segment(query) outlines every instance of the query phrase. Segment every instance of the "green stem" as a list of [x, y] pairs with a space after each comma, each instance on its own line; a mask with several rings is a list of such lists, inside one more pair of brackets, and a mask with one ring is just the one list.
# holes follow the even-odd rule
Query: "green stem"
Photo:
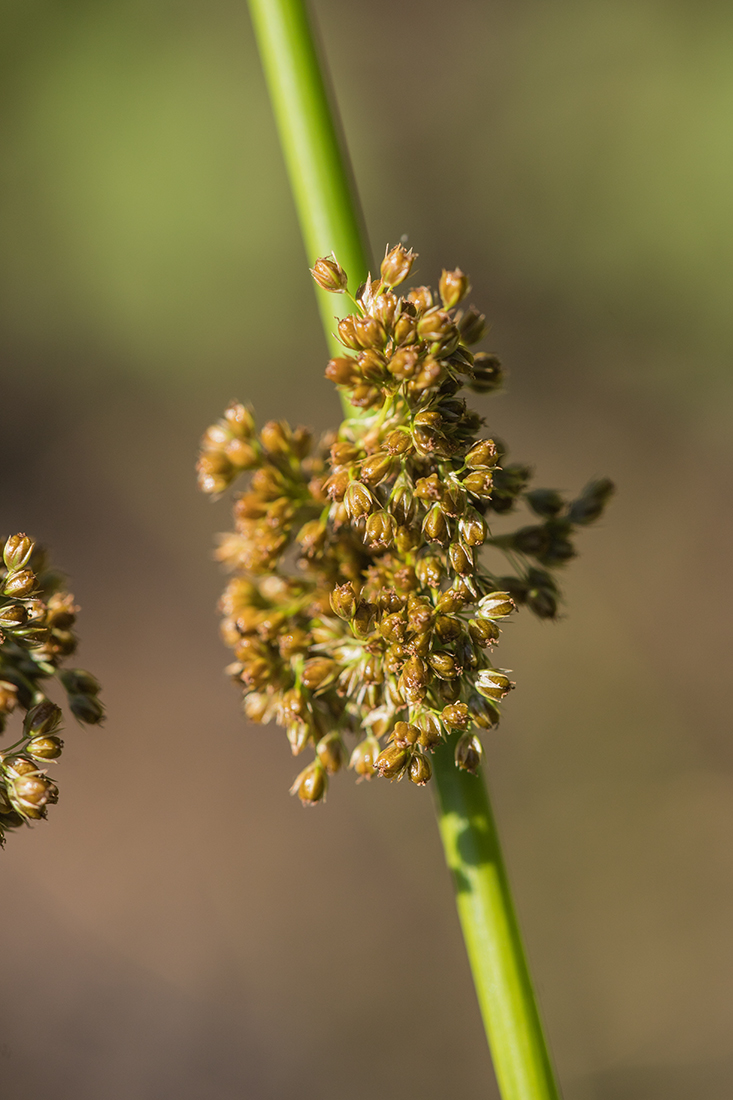
[[[557, 1100], [558, 1096], [529, 976], [484, 779], [460, 771], [454, 766], [451, 745], [444, 745], [435, 754], [434, 774], [438, 793], [438, 820], [447, 861], [455, 879], [459, 917], [503, 1100]], [[352, 280], [350, 290], [355, 290], [367, 273], [365, 238], [355, 191], [323, 78], [324, 67], [319, 59], [303, 0], [248, 0], [310, 264], [333, 251]], [[338, 353], [343, 350], [333, 337], [333, 316], [350, 312], [344, 295], [329, 295], [318, 289], [319, 305], [329, 346]]]
[[[300, 0], [249, 0], [249, 6], [310, 266], [319, 258], [333, 252], [349, 276], [351, 293], [355, 292], [366, 277], [368, 270], [366, 235], [350, 168], [339, 133], [335, 110], [324, 79], [325, 67], [320, 59], [304, 3]], [[330, 294], [316, 287], [319, 308], [330, 349], [335, 354], [343, 354], [343, 348], [333, 337], [335, 315], [341, 317], [352, 311], [345, 295]]]
[[446, 858], [454, 879], [456, 901], [472, 974], [502, 1097], [506, 1100], [558, 1100], [559, 1091], [556, 1085], [530, 977], [485, 780], [455, 767], [452, 743], [441, 746], [433, 756], [433, 772], [437, 790], [438, 820]]

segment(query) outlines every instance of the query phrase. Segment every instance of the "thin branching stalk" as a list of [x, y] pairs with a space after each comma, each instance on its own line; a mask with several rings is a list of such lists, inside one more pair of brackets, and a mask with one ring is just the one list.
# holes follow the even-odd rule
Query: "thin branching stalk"
[[[456, 885], [457, 906], [479, 1002], [503, 1100], [555, 1100], [559, 1097], [532, 987], [488, 795], [484, 780], [454, 767], [451, 743], [437, 750], [434, 761], [439, 826], [447, 861]], [[310, 23], [302, 0], [248, 0], [309, 261], [334, 252], [343, 268], [360, 279], [367, 274], [365, 237], [354, 186]], [[342, 349], [333, 337], [335, 307], [342, 304], [343, 312], [349, 312], [349, 301], [317, 291], [328, 345], [337, 353]]]

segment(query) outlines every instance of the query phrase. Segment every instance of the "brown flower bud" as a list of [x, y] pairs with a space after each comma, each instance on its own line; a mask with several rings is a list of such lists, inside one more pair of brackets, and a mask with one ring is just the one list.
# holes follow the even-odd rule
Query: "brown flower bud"
[[44, 760], [50, 760], [58, 758], [62, 752], [64, 743], [58, 736], [46, 736], [33, 738], [26, 747], [26, 751], [32, 756], [37, 759]]
[[406, 647], [397, 643], [393, 643], [387, 650], [384, 657], [384, 667], [386, 672], [390, 674], [394, 674], [399, 672], [406, 661], [411, 655], [410, 650]]
[[422, 525], [422, 532], [429, 541], [436, 542], [443, 544], [448, 540], [450, 532], [442, 504], [436, 503], [430, 509], [426, 515]]
[[469, 711], [467, 705], [463, 703], [458, 702], [449, 705], [444, 708], [441, 715], [443, 722], [451, 729], [465, 730], [468, 726], [469, 720]]
[[498, 704], [493, 700], [476, 696], [472, 696], [470, 706], [471, 718], [474, 723], [485, 729], [498, 725], [501, 715]]
[[443, 741], [443, 734], [440, 723], [434, 712], [430, 711], [423, 711], [417, 717], [416, 722], [420, 730], [418, 742], [421, 748], [428, 751], [432, 751], [437, 745]]
[[421, 478], [416, 481], [414, 491], [414, 495], [418, 498], [427, 501], [437, 501], [442, 499], [443, 491], [443, 485], [437, 473], [433, 473], [427, 477]]
[[411, 249], [407, 250], [400, 244], [387, 251], [380, 267], [381, 279], [384, 285], [390, 289], [401, 284], [407, 277], [417, 256]]
[[477, 470], [467, 475], [462, 484], [468, 491], [481, 498], [486, 499], [490, 498], [493, 485], [492, 474], [487, 470]]
[[324, 485], [327, 495], [331, 500], [342, 501], [350, 484], [349, 470], [341, 469], [332, 474], [326, 481]]
[[428, 663], [438, 677], [444, 680], [453, 680], [460, 676], [461, 669], [453, 655], [445, 652], [433, 652], [428, 657]]
[[421, 702], [426, 693], [429, 680], [429, 674], [427, 666], [420, 657], [410, 657], [405, 664], [400, 675], [398, 687], [406, 703], [416, 703]]
[[455, 750], [455, 762], [458, 767], [473, 774], [477, 774], [482, 758], [483, 748], [477, 736], [465, 732], [458, 740]]
[[438, 588], [444, 574], [444, 568], [442, 562], [439, 557], [429, 554], [420, 559], [415, 566], [416, 573], [421, 585], [428, 588]]
[[366, 381], [375, 382], [381, 381], [388, 377], [386, 369], [386, 358], [382, 353], [370, 347], [366, 350], [361, 352], [358, 357], [358, 363], [360, 374]]
[[473, 445], [465, 457], [465, 464], [471, 468], [492, 467], [496, 466], [498, 459], [498, 454], [495, 442], [490, 439], [488, 440], [480, 440]]
[[251, 410], [238, 401], [232, 401], [225, 410], [224, 417], [227, 426], [232, 433], [237, 437], [245, 439], [250, 437], [254, 430], [254, 418]]
[[337, 357], [330, 360], [325, 370], [325, 377], [337, 385], [352, 386], [358, 382], [360, 376], [358, 370], [356, 360], [348, 357]]
[[460, 619], [449, 615], [442, 614], [437, 617], [436, 624], [436, 631], [441, 641], [446, 642], [453, 641], [460, 637], [463, 631], [463, 625]]
[[356, 772], [360, 779], [371, 779], [376, 773], [375, 764], [380, 752], [379, 742], [376, 738], [370, 736], [358, 744], [352, 752], [349, 765]]
[[327, 774], [325, 768], [318, 762], [314, 761], [305, 768], [296, 778], [290, 789], [290, 794], [297, 794], [303, 806], [311, 806], [325, 800], [327, 788]]
[[401, 347], [394, 354], [389, 361], [388, 366], [389, 372], [401, 382], [413, 377], [418, 367], [419, 355], [417, 349], [410, 347]]
[[352, 350], [361, 351], [363, 346], [357, 336], [355, 326], [357, 318], [356, 315], [350, 314], [339, 321], [337, 325], [338, 338], [343, 345]]
[[420, 339], [431, 343], [435, 342], [443, 344], [455, 331], [455, 326], [449, 314], [437, 308], [430, 310], [422, 315], [418, 321], [417, 332]]
[[415, 376], [408, 384], [408, 391], [411, 396], [419, 395], [431, 388], [437, 387], [441, 380], [445, 375], [444, 369], [438, 361], [432, 358], [427, 358], [423, 362], [419, 370]]
[[432, 776], [432, 768], [430, 762], [427, 757], [420, 752], [415, 751], [412, 755], [410, 760], [408, 772], [410, 780], [417, 785], [422, 786], [429, 782]]
[[34, 542], [23, 533], [19, 533], [8, 538], [5, 543], [3, 551], [3, 561], [9, 572], [18, 572], [26, 566], [32, 554], [34, 547]]
[[479, 601], [477, 614], [477, 618], [494, 619], [505, 618], [515, 610], [515, 605], [508, 592], [496, 591], [488, 594]]
[[412, 442], [410, 436], [406, 430], [397, 429], [389, 433], [384, 442], [385, 449], [392, 455], [400, 456], [408, 452], [412, 447]]
[[290, 454], [292, 446], [292, 433], [286, 422], [273, 420], [266, 423], [261, 430], [260, 435], [261, 442], [268, 454], [279, 457]]
[[457, 267], [454, 271], [443, 270], [439, 284], [440, 293], [443, 304], [446, 309], [452, 309], [468, 294], [470, 287], [468, 277]]
[[417, 743], [420, 733], [419, 728], [415, 725], [407, 723], [403, 721], [399, 721], [395, 725], [392, 736], [395, 743], [402, 747], [411, 747]]
[[391, 476], [395, 468], [395, 458], [386, 451], [379, 451], [369, 456], [363, 461], [359, 475], [361, 480], [371, 487], [376, 487]]
[[405, 640], [407, 626], [405, 616], [403, 612], [398, 612], [383, 617], [379, 626], [380, 632], [385, 639], [391, 643], [401, 643]]
[[316, 746], [316, 751], [318, 759], [328, 775], [335, 774], [342, 766], [344, 758], [344, 748], [343, 743], [338, 732], [333, 731], [319, 740]]
[[487, 328], [485, 315], [481, 313], [473, 307], [465, 311], [459, 322], [459, 328], [462, 342], [470, 346], [480, 341], [486, 334]]
[[399, 347], [403, 347], [411, 345], [417, 340], [417, 325], [416, 318], [403, 310], [394, 323], [394, 338], [395, 344]]
[[29, 569], [22, 570], [8, 573], [3, 583], [2, 591], [2, 595], [12, 597], [18, 599], [22, 599], [30, 595], [33, 591], [36, 585], [36, 575]]
[[449, 555], [452, 566], [456, 573], [463, 575], [470, 575], [473, 571], [473, 557], [470, 549], [465, 547], [460, 543], [453, 543], [449, 548]]
[[399, 300], [396, 295], [389, 292], [385, 292], [376, 296], [371, 303], [368, 310], [370, 314], [381, 322], [387, 330], [391, 330], [397, 315]]
[[356, 597], [353, 586], [350, 581], [340, 586], [337, 586], [330, 595], [330, 603], [333, 610], [338, 617], [345, 620], [352, 620], [356, 612], [357, 604]]
[[28, 613], [25, 607], [21, 604], [9, 604], [0, 609], [0, 631], [7, 630], [13, 631], [15, 628], [23, 626], [28, 618]]
[[35, 737], [48, 735], [58, 728], [62, 715], [61, 708], [48, 700], [44, 700], [29, 710], [24, 719], [23, 727], [25, 736]]
[[345, 293], [347, 286], [348, 280], [345, 272], [332, 253], [330, 258], [324, 257], [317, 259], [311, 271], [312, 277], [321, 288], [331, 293]]
[[397, 526], [394, 519], [387, 511], [379, 511], [371, 514], [367, 520], [365, 541], [373, 548], [386, 548], [390, 546]]
[[500, 630], [497, 624], [491, 620], [485, 619], [471, 620], [468, 625], [469, 634], [473, 642], [482, 649], [495, 643], [500, 638]]
[[463, 516], [459, 519], [458, 528], [459, 534], [464, 543], [470, 547], [480, 546], [485, 541], [487, 534], [487, 526], [484, 519], [472, 508], [467, 515]]
[[387, 778], [393, 780], [402, 778], [408, 766], [411, 754], [407, 748], [393, 744], [388, 746], [380, 753], [375, 762], [375, 767], [380, 777]]
[[349, 484], [344, 495], [344, 505], [350, 520], [355, 521], [367, 516], [371, 513], [376, 502], [368, 488], [360, 482], [353, 481]]
[[421, 286], [410, 291], [407, 296], [407, 300], [414, 308], [418, 315], [425, 312], [433, 307], [433, 295], [431, 289], [426, 286]]
[[384, 674], [382, 657], [372, 653], [364, 662], [362, 675], [365, 683], [372, 684], [379, 684], [383, 682], [384, 678]]
[[360, 637], [366, 637], [371, 631], [373, 626], [375, 611], [374, 605], [362, 600], [357, 607], [356, 612], [352, 621], [352, 628], [355, 634]]
[[363, 383], [355, 387], [351, 392], [349, 396], [350, 403], [356, 407], [363, 408], [381, 407], [384, 402], [384, 395], [382, 390], [376, 386]]
[[434, 622], [435, 613], [431, 603], [427, 598], [412, 595], [409, 599], [408, 604], [408, 623], [410, 630], [416, 633], [425, 633], [431, 630]]
[[501, 699], [514, 687], [514, 683], [510, 681], [504, 670], [491, 668], [486, 668], [479, 671], [476, 681], [476, 690], [485, 697], [492, 699]]
[[355, 316], [353, 320], [353, 331], [359, 347], [363, 349], [376, 349], [384, 347], [387, 339], [386, 330], [380, 321], [368, 315], [363, 317]]
[[301, 681], [305, 687], [311, 690], [316, 690], [327, 686], [332, 683], [339, 671], [339, 666], [336, 661], [323, 657], [316, 657], [308, 660], [304, 663]]

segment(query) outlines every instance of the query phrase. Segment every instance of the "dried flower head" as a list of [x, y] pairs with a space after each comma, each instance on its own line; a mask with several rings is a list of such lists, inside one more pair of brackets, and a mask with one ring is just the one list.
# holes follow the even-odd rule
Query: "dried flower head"
[[71, 711], [84, 724], [99, 724], [105, 713], [99, 697], [100, 684], [84, 670], [61, 669], [61, 665], [76, 649], [77, 641], [73, 628], [78, 609], [72, 595], [63, 590], [61, 577], [49, 568], [45, 552], [23, 533], [0, 541], [4, 548], [0, 570], [0, 735], [8, 721], [23, 715], [17, 739], [0, 753], [0, 845], [4, 844], [5, 833], [26, 822], [46, 817], [47, 806], [57, 802], [58, 790], [41, 765], [60, 757], [64, 743], [58, 735], [63, 711], [46, 696], [43, 682], [56, 677], [65, 689]]
[[[464, 386], [481, 394], [497, 390], [503, 381], [497, 357], [468, 350], [485, 335], [485, 319], [476, 309], [454, 310], [471, 286], [461, 270], [443, 271], [438, 292], [422, 285], [399, 297], [393, 290], [408, 277], [415, 255], [400, 246], [387, 251], [378, 280], [369, 279], [356, 295], [354, 312], [337, 323], [344, 354], [330, 360], [325, 372], [359, 414], [316, 442], [305, 429], [272, 422], [256, 432], [251, 411], [236, 403], [204, 434], [198, 468], [201, 489], [216, 497], [243, 471], [251, 471], [249, 485], [234, 502], [234, 530], [221, 537], [217, 556], [233, 575], [220, 601], [223, 639], [236, 656], [228, 671], [243, 690], [245, 714], [252, 720], [284, 727], [294, 755], [311, 748], [315, 759], [297, 776], [291, 789], [306, 806], [324, 800], [328, 780], [348, 758], [359, 779], [381, 776], [425, 785], [433, 775], [428, 753], [450, 738], [458, 767], [476, 772], [482, 757], [478, 731], [498, 724], [501, 701], [514, 685], [505, 670], [495, 667], [490, 657], [507, 617], [522, 604], [544, 619], [556, 617], [559, 594], [553, 572], [573, 557], [575, 528], [598, 519], [614, 488], [608, 480], [593, 482], [572, 502], [554, 490], [528, 490], [531, 468], [508, 461], [506, 447], [483, 431], [483, 419], [460, 396]], [[312, 274], [321, 287], [342, 294], [347, 278], [333, 256], [317, 261]], [[535, 520], [512, 532], [492, 534], [493, 521], [524, 503]], [[482, 548], [490, 548], [502, 569], [482, 557]]]

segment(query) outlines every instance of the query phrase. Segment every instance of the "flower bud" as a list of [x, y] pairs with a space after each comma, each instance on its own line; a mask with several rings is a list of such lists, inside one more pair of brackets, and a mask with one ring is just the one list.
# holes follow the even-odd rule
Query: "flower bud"
[[409, 779], [417, 785], [424, 786], [432, 777], [432, 768], [430, 762], [427, 757], [420, 752], [413, 752], [410, 761], [408, 771]]
[[390, 289], [401, 284], [407, 277], [417, 256], [411, 250], [407, 250], [400, 244], [387, 251], [380, 267], [381, 279], [384, 285]]
[[337, 385], [351, 386], [356, 384], [359, 380], [360, 376], [357, 367], [357, 362], [353, 358], [345, 357], [337, 357], [330, 360], [325, 370], [325, 377]]
[[485, 315], [481, 313], [473, 307], [465, 311], [459, 322], [459, 329], [463, 343], [470, 346], [480, 341], [485, 336], [487, 329]]
[[487, 532], [487, 526], [483, 518], [475, 510], [471, 509], [467, 515], [463, 516], [459, 519], [458, 528], [460, 537], [465, 544], [470, 547], [474, 547], [482, 545], [486, 538]]
[[313, 278], [322, 289], [334, 293], [344, 293], [347, 287], [347, 275], [332, 253], [330, 258], [324, 257], [317, 259], [311, 271]]
[[337, 616], [342, 619], [348, 621], [353, 619], [356, 611], [357, 604], [356, 597], [353, 586], [350, 581], [335, 587], [330, 596], [330, 601], [331, 607]]
[[334, 774], [342, 767], [344, 754], [344, 745], [337, 731], [333, 731], [320, 739], [316, 746], [316, 751], [318, 759], [328, 775]]
[[21, 626], [27, 621], [28, 613], [25, 607], [21, 604], [10, 604], [0, 609], [0, 631], [7, 630], [12, 631]]
[[412, 447], [412, 442], [407, 431], [397, 429], [389, 433], [384, 443], [385, 448], [390, 454], [397, 455], [402, 455], [409, 451]]
[[408, 602], [408, 624], [411, 631], [415, 633], [425, 633], [431, 630], [434, 621], [435, 613], [432, 605], [427, 598], [411, 595]]
[[422, 525], [422, 532], [429, 541], [441, 543], [445, 543], [449, 536], [449, 530], [447, 521], [442, 507], [439, 503], [435, 503], [430, 509], [426, 515]]
[[465, 732], [458, 740], [455, 750], [455, 763], [460, 769], [465, 770], [472, 774], [477, 774], [483, 754], [483, 747], [477, 736]]
[[444, 572], [443, 564], [439, 557], [429, 554], [419, 560], [415, 566], [416, 574], [422, 586], [428, 588], [438, 588], [441, 582]]
[[428, 663], [438, 677], [444, 680], [453, 680], [460, 676], [461, 670], [452, 654], [444, 652], [433, 652], [428, 657]]
[[34, 542], [24, 534], [20, 533], [7, 538], [3, 551], [3, 561], [9, 572], [16, 572], [21, 570], [28, 564], [34, 548]]
[[368, 316], [353, 318], [353, 331], [359, 347], [363, 349], [380, 348], [385, 346], [387, 335], [383, 325], [376, 318]]
[[367, 381], [375, 382], [383, 380], [388, 376], [386, 372], [386, 359], [382, 353], [370, 347], [366, 350], [361, 352], [358, 357], [358, 365], [361, 376]]
[[323, 657], [316, 657], [305, 661], [301, 679], [304, 686], [310, 690], [315, 690], [326, 687], [334, 680], [340, 669], [336, 661]]
[[25, 717], [23, 725], [24, 735], [32, 737], [45, 736], [57, 729], [62, 718], [62, 712], [60, 707], [48, 700], [44, 700], [29, 710]]
[[460, 543], [453, 543], [449, 548], [449, 556], [453, 570], [460, 575], [470, 575], [473, 571], [473, 557], [470, 549], [465, 547]]
[[402, 643], [405, 638], [407, 626], [403, 612], [398, 612], [383, 617], [379, 626], [380, 632], [388, 643]]
[[12, 597], [18, 599], [22, 599], [30, 595], [36, 586], [36, 575], [29, 569], [22, 570], [8, 573], [3, 583], [2, 591], [2, 595]]
[[394, 354], [389, 361], [388, 366], [389, 372], [399, 381], [404, 381], [413, 377], [418, 367], [419, 353], [414, 347], [400, 347]]
[[355, 634], [360, 637], [365, 637], [371, 632], [373, 625], [375, 610], [374, 606], [367, 602], [363, 601], [358, 604], [352, 623], [352, 628]]
[[549, 489], [537, 489], [529, 492], [525, 493], [525, 498], [530, 507], [535, 514], [543, 518], [551, 518], [559, 514], [565, 505], [561, 495], [558, 491]]
[[365, 408], [380, 407], [384, 402], [384, 396], [383, 392], [379, 387], [365, 383], [356, 386], [351, 392], [349, 396], [349, 400], [351, 404], [359, 408]]
[[441, 716], [445, 725], [451, 729], [465, 730], [469, 723], [469, 711], [467, 705], [463, 703], [457, 702], [444, 707]]
[[414, 307], [416, 314], [422, 314], [433, 307], [433, 295], [431, 289], [426, 286], [421, 286], [410, 291], [407, 296], [407, 301]]
[[231, 401], [224, 413], [224, 418], [226, 425], [233, 434], [239, 438], [246, 439], [250, 437], [254, 430], [254, 418], [251, 410], [238, 401]]
[[395, 467], [395, 458], [386, 451], [379, 451], [369, 456], [363, 461], [359, 475], [361, 480], [371, 487], [375, 487], [392, 475]]
[[64, 669], [59, 674], [59, 678], [67, 692], [94, 695], [98, 694], [101, 690], [101, 686], [98, 680], [91, 674], [85, 670], [81, 669]]
[[372, 512], [375, 504], [374, 498], [368, 488], [359, 482], [354, 481], [349, 484], [344, 495], [344, 505], [350, 520], [355, 521], [367, 516]]
[[423, 750], [432, 751], [437, 745], [443, 741], [443, 735], [440, 723], [434, 712], [430, 711], [424, 711], [417, 716], [416, 722], [420, 730], [418, 743]]
[[487, 594], [478, 602], [477, 618], [494, 619], [498, 619], [506, 617], [515, 610], [515, 605], [508, 592], [498, 591]]
[[350, 757], [349, 767], [355, 771], [360, 779], [370, 779], [376, 774], [375, 764], [380, 752], [380, 746], [376, 737], [369, 737], [357, 744]]
[[432, 309], [422, 315], [418, 321], [417, 328], [418, 337], [430, 343], [437, 342], [444, 343], [455, 330], [455, 326], [449, 314], [439, 309]]
[[407, 486], [398, 482], [393, 490], [388, 503], [388, 511], [394, 516], [397, 523], [401, 526], [409, 526], [414, 519], [416, 511], [416, 504], [412, 493]]
[[476, 620], [471, 620], [468, 625], [469, 634], [473, 643], [481, 648], [485, 648], [495, 643], [500, 638], [500, 629], [493, 620], [487, 619], [480, 619]]
[[375, 762], [375, 767], [380, 777], [387, 778], [391, 780], [401, 779], [409, 763], [411, 752], [406, 748], [393, 744], [388, 746], [380, 753]]
[[462, 484], [468, 491], [481, 498], [488, 499], [491, 495], [493, 483], [492, 478], [492, 474], [486, 470], [477, 470], [467, 475]]
[[37, 759], [44, 760], [51, 760], [59, 757], [63, 749], [64, 742], [57, 736], [46, 736], [33, 738], [26, 747], [26, 751], [32, 756]]
[[338, 502], [342, 501], [351, 482], [347, 469], [341, 469], [331, 474], [324, 485], [328, 498]]
[[446, 309], [452, 309], [463, 299], [470, 290], [469, 278], [457, 267], [454, 271], [443, 270], [439, 284], [440, 293], [443, 304]]
[[438, 475], [434, 473], [426, 477], [420, 478], [415, 482], [414, 494], [417, 498], [427, 501], [434, 501], [442, 499], [443, 491], [443, 485]]
[[416, 318], [403, 310], [403, 311], [394, 323], [394, 340], [396, 345], [400, 347], [408, 346], [414, 343], [417, 338], [417, 325]]
[[358, 351], [362, 350], [362, 346], [356, 334], [355, 324], [356, 320], [355, 315], [348, 315], [340, 320], [337, 325], [338, 338], [343, 345], [352, 350]]
[[504, 670], [489, 668], [479, 671], [476, 681], [476, 690], [486, 698], [500, 700], [514, 687], [514, 683], [510, 681]]
[[292, 449], [292, 433], [286, 422], [273, 420], [266, 423], [261, 430], [260, 437], [262, 444], [269, 455], [277, 457], [283, 457], [289, 455]]
[[386, 548], [390, 546], [397, 526], [394, 519], [386, 510], [372, 513], [367, 520], [365, 541], [373, 548]]
[[403, 721], [399, 721], [395, 725], [392, 736], [395, 743], [402, 747], [411, 747], [417, 743], [420, 733], [419, 728], [415, 725], [407, 723]]
[[465, 464], [471, 468], [492, 467], [496, 466], [498, 459], [498, 454], [495, 442], [490, 439], [488, 440], [480, 440], [473, 445], [465, 457]]
[[376, 295], [369, 307], [369, 313], [378, 320], [382, 322], [386, 329], [391, 329], [394, 323], [397, 312], [399, 299], [393, 294], [389, 292]]
[[99, 699], [93, 696], [82, 694], [77, 694], [69, 696], [69, 705], [72, 712], [76, 718], [84, 724], [93, 725], [100, 724], [105, 716], [104, 706]]
[[411, 657], [406, 661], [399, 678], [398, 687], [405, 701], [410, 704], [421, 702], [426, 693], [429, 680], [428, 668], [423, 660], [418, 657]]
[[296, 778], [290, 789], [290, 794], [297, 794], [303, 806], [311, 806], [325, 800], [327, 785], [327, 774], [324, 767], [320, 763], [314, 761], [305, 768]]
[[436, 625], [436, 631], [442, 642], [450, 642], [459, 638], [463, 631], [463, 625], [460, 619], [449, 615], [441, 614], [437, 616]]

